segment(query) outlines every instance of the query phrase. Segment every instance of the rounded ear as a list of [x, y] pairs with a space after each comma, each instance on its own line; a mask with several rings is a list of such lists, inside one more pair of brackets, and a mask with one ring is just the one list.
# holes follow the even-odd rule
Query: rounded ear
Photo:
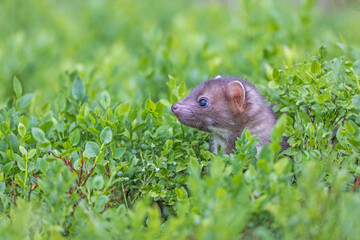
[[246, 106], [245, 98], [246, 96], [246, 92], [244, 87], [242, 83], [238, 81], [233, 81], [227, 84], [227, 95], [230, 105], [231, 110], [235, 113], [240, 113], [244, 111]]

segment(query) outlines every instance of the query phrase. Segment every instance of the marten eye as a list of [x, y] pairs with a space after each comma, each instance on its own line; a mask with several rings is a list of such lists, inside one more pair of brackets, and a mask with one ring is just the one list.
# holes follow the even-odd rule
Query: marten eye
[[202, 107], [206, 107], [208, 105], [208, 101], [205, 99], [200, 99], [199, 101], [199, 105]]

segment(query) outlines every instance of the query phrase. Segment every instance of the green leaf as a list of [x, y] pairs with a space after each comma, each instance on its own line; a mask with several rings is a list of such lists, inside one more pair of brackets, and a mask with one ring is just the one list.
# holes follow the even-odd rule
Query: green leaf
[[65, 96], [63, 94], [59, 94], [56, 99], [55, 102], [55, 106], [57, 111], [61, 113], [62, 112], [66, 109], [66, 102], [67, 104]]
[[324, 59], [327, 55], [327, 47], [324, 45], [322, 45], [319, 49], [319, 53], [321, 58]]
[[24, 116], [26, 115], [21, 115], [19, 119], [19, 123], [22, 123], [25, 127], [27, 130], [29, 128], [29, 124], [28, 119]]
[[74, 99], [79, 101], [83, 100], [86, 94], [86, 91], [84, 83], [82, 81], [79, 76], [77, 76], [73, 84], [72, 89], [72, 94], [74, 98]]
[[156, 109], [156, 105], [149, 99], [147, 99], [145, 103], [145, 109], [148, 111], [154, 111]]
[[279, 142], [279, 144], [282, 140], [282, 135], [285, 130], [287, 125], [287, 121], [288, 119], [286, 115], [284, 114], [280, 116], [280, 117], [277, 121], [271, 132], [271, 140], [274, 141]]
[[175, 192], [177, 196], [178, 199], [182, 199], [183, 193], [179, 188], [175, 188]]
[[94, 177], [93, 184], [94, 187], [99, 190], [103, 188], [104, 184], [104, 181], [103, 176], [99, 175], [98, 175]]
[[47, 161], [44, 159], [40, 159], [39, 162], [39, 168], [42, 173], [46, 173], [48, 169], [49, 165], [48, 161]]
[[277, 79], [279, 75], [279, 70], [275, 67], [274, 69], [273, 67], [273, 71], [272, 75], [273, 79]]
[[184, 81], [183, 80], [180, 84], [179, 88], [178, 89], [178, 95], [179, 97], [183, 97], [186, 93], [186, 85]]
[[4, 173], [5, 174], [9, 174], [11, 169], [13, 166], [15, 162], [13, 161], [11, 162], [10, 162], [4, 165], [2, 169]]
[[20, 98], [18, 102], [18, 108], [23, 108], [28, 106], [33, 98], [37, 95], [33, 93], [28, 93], [30, 94], [26, 94], [21, 97]]
[[318, 61], [317, 60], [313, 60], [312, 64], [311, 65], [311, 72], [315, 74], [317, 74], [320, 70], [320, 65]]
[[265, 145], [261, 150], [259, 155], [259, 159], [264, 160], [268, 162], [271, 162], [273, 160], [273, 156], [274, 154], [268, 145]]
[[346, 132], [352, 134], [356, 133], [355, 132], [355, 128], [349, 123], [351, 122], [345, 121], [344, 126]]
[[27, 151], [23, 146], [19, 146], [19, 149], [23, 156], [26, 156], [27, 155]]
[[9, 145], [7, 140], [6, 139], [5, 137], [1, 142], [0, 140], [0, 151], [5, 152], [8, 150], [8, 145]]
[[130, 122], [134, 121], [137, 116], [138, 118], [139, 111], [138, 109], [132, 108], [128, 115], [128, 119]]
[[247, 127], [245, 130], [244, 128], [245, 132], [245, 136], [247, 140], [251, 140], [251, 134], [248, 129]]
[[88, 142], [87, 142], [85, 146], [85, 150], [88, 156], [93, 157], [97, 157], [99, 154], [100, 153], [100, 149], [97, 143], [90, 141]]
[[15, 75], [13, 82], [13, 87], [15, 92], [16, 98], [20, 98], [22, 94], [22, 87], [20, 82], [16, 76]]
[[36, 149], [31, 149], [27, 154], [27, 159], [31, 159], [33, 156], [34, 158], [34, 156], [36, 153]]
[[12, 147], [13, 151], [17, 151], [19, 147], [19, 144], [17, 139], [15, 135], [13, 134], [9, 134], [8, 137], [10, 141], [11, 149]]
[[287, 158], [280, 158], [282, 159], [278, 160], [274, 166], [274, 168], [277, 174], [279, 175], [284, 172], [284, 171], [288, 165], [289, 163], [289, 159]]
[[176, 80], [173, 76], [169, 74], [168, 76], [169, 80], [168, 85], [171, 90], [175, 89], [176, 85]]
[[352, 99], [352, 105], [353, 105], [355, 109], [360, 110], [360, 95], [355, 95], [357, 96], [353, 96]]
[[125, 115], [128, 111], [129, 113], [130, 107], [130, 103], [124, 103], [120, 105], [119, 105], [115, 111], [118, 116], [120, 116]]
[[20, 122], [19, 121], [18, 128], [18, 133], [19, 133], [21, 137], [25, 136], [26, 132], [26, 127]]
[[352, 67], [354, 71], [357, 76], [360, 76], [360, 59], [356, 61], [355, 61]]
[[354, 138], [348, 138], [348, 142], [354, 146], [360, 147], [360, 141]]
[[80, 141], [80, 131], [78, 128], [76, 129], [70, 133], [69, 140], [71, 145], [74, 146], [78, 145]]
[[112, 139], [112, 132], [110, 128], [111, 127], [105, 127], [100, 134], [100, 141], [104, 144], [105, 144], [109, 143]]
[[101, 212], [104, 208], [106, 204], [107, 204], [109, 200], [109, 196], [105, 195], [101, 195], [96, 199], [95, 206], [96, 211]]
[[49, 102], [45, 103], [40, 109], [40, 117], [41, 119], [45, 117], [49, 112], [51, 108], [51, 103]]
[[26, 167], [25, 161], [23, 159], [19, 160], [21, 159], [17, 160], [17, 164], [21, 171], [25, 171]]
[[126, 149], [125, 147], [123, 148], [117, 148], [114, 153], [114, 159], [115, 159], [119, 160], [125, 153]]
[[33, 129], [32, 127], [32, 134], [35, 140], [40, 143], [44, 142], [45, 138], [45, 133], [39, 128], [34, 127]]
[[109, 106], [111, 102], [111, 98], [108, 92], [107, 91], [103, 91], [101, 94], [100, 103], [105, 109], [109, 107], [107, 106]]

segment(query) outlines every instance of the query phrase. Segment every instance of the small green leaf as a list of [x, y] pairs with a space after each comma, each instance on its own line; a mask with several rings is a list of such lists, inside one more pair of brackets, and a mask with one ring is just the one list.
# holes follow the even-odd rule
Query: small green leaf
[[120, 116], [125, 115], [128, 111], [129, 113], [130, 107], [130, 103], [124, 103], [120, 105], [116, 108], [116, 110], [115, 111], [118, 116]]
[[59, 94], [56, 99], [55, 102], [55, 106], [58, 112], [63, 112], [66, 108], [66, 102], [67, 104], [65, 96], [63, 94]]
[[39, 128], [34, 127], [33, 129], [32, 127], [32, 134], [34, 138], [36, 141], [41, 143], [44, 142], [45, 138], [45, 133]]
[[278, 160], [274, 166], [274, 168], [277, 174], [280, 175], [285, 170], [289, 163], [289, 159], [287, 158], [280, 158], [282, 159]]
[[182, 199], [183, 193], [179, 188], [175, 188], [175, 192], [177, 196], [178, 199]]
[[145, 103], [145, 109], [148, 111], [154, 111], [156, 109], [156, 105], [149, 99], [147, 99]]
[[279, 70], [275, 67], [274, 69], [273, 67], [273, 71], [272, 75], [273, 79], [277, 79], [279, 75]]
[[320, 65], [318, 61], [317, 60], [313, 60], [312, 64], [311, 65], [311, 72], [315, 74], [317, 74], [320, 70]]
[[47, 161], [44, 159], [40, 159], [39, 162], [39, 168], [42, 173], [46, 173], [48, 169], [49, 164], [48, 161]]
[[356, 108], [354, 109], [360, 110], [360, 95], [355, 95], [357, 96], [353, 96], [352, 99], [352, 105]]
[[49, 112], [51, 108], [51, 103], [49, 102], [45, 103], [40, 109], [40, 117], [41, 119], [45, 117]]
[[109, 107], [107, 106], [109, 106], [111, 102], [111, 98], [108, 92], [107, 91], [103, 91], [101, 94], [100, 103], [105, 109]]
[[96, 211], [100, 212], [104, 209], [105, 205], [109, 202], [109, 196], [105, 195], [101, 195], [96, 199], [95, 206]]
[[13, 161], [11, 162], [10, 162], [4, 165], [2, 169], [4, 173], [5, 174], [9, 174], [12, 167], [13, 167], [14, 163], [14, 161]]
[[28, 119], [24, 116], [26, 115], [21, 115], [19, 119], [19, 123], [22, 123], [25, 127], [27, 130], [29, 128], [29, 124]]
[[360, 141], [354, 138], [350, 138], [349, 137], [348, 142], [354, 146], [355, 146], [359, 147], [360, 145]]
[[21, 137], [25, 136], [26, 132], [26, 127], [20, 122], [19, 121], [18, 128], [18, 133], [19, 133]]
[[280, 143], [282, 140], [282, 135], [285, 130], [287, 125], [287, 121], [288, 119], [286, 115], [284, 113], [283, 116], [282, 114], [278, 120], [277, 120], [276, 124], [273, 128], [271, 132], [271, 139], [272, 141], [276, 141]]
[[352, 134], [356, 133], [355, 132], [355, 130], [353, 126], [347, 121], [345, 121], [344, 127], [346, 132]]
[[134, 121], [137, 116], [138, 118], [139, 110], [134, 108], [132, 109], [131, 110], [128, 115], [128, 119], [130, 122]]
[[23, 159], [19, 160], [21, 159], [17, 160], [17, 164], [21, 171], [25, 171], [26, 167], [26, 165]]
[[109, 143], [112, 139], [112, 132], [110, 128], [111, 127], [105, 127], [100, 134], [100, 139], [103, 144], [105, 144]]
[[9, 137], [11, 147], [13, 151], [17, 151], [18, 147], [19, 149], [19, 144], [17, 139], [15, 135], [13, 134], [8, 134], [8, 139]]
[[15, 92], [16, 98], [20, 98], [22, 94], [22, 87], [20, 82], [16, 76], [15, 75], [13, 82], [13, 87]]
[[72, 94], [74, 98], [74, 99], [79, 101], [83, 100], [86, 94], [86, 91], [84, 83], [82, 81], [79, 76], [77, 76], [73, 84], [72, 89]]
[[27, 157], [27, 159], [31, 159], [33, 156], [34, 158], [34, 156], [36, 153], [36, 149], [32, 149], [28, 152]]
[[37, 95], [33, 93], [28, 93], [30, 94], [26, 94], [21, 97], [20, 98], [18, 104], [18, 108], [23, 108], [28, 106], [33, 98]]
[[93, 184], [94, 187], [99, 190], [100, 189], [102, 189], [104, 185], [104, 181], [103, 176], [99, 175], [98, 175], [94, 177]]
[[76, 129], [70, 133], [69, 140], [71, 145], [74, 146], [78, 145], [80, 141], [80, 131], [78, 128]]
[[87, 142], [85, 146], [85, 150], [88, 156], [93, 157], [97, 157], [99, 154], [100, 153], [100, 149], [97, 143], [90, 141], [88, 142]]
[[23, 156], [26, 156], [27, 155], [27, 151], [23, 146], [19, 146], [19, 149]]
[[327, 55], [327, 47], [324, 45], [322, 45], [319, 49], [319, 53], [321, 58], [324, 59]]
[[173, 76], [169, 74], [168, 76], [169, 80], [168, 85], [171, 90], [175, 89], [176, 85], [176, 80]]
[[126, 148], [117, 148], [114, 153], [114, 159], [117, 159], [118, 160], [125, 154]]
[[246, 128], [245, 132], [245, 136], [247, 140], [251, 140], [251, 134], [247, 128]]
[[209, 151], [206, 151], [202, 149], [201, 148], [200, 152], [203, 157], [207, 160], [210, 160], [212, 155]]
[[[273, 156], [274, 154], [268, 145], [265, 145], [261, 150], [259, 155], [259, 159], [262, 160], [266, 160], [264, 161], [271, 162], [273, 160]], [[259, 165], [259, 162], [258, 163]]]
[[186, 93], [186, 85], [184, 81], [183, 80], [180, 84], [179, 88], [178, 89], [178, 95], [179, 97], [183, 97]]

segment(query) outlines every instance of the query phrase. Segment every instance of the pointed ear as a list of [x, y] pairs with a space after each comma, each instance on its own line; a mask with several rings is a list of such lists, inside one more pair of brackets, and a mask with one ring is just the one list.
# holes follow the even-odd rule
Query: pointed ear
[[242, 83], [238, 81], [233, 81], [227, 84], [227, 97], [229, 101], [231, 110], [235, 113], [240, 113], [244, 111], [246, 106], [245, 107], [246, 103], [245, 100], [246, 94], [245, 89]]

